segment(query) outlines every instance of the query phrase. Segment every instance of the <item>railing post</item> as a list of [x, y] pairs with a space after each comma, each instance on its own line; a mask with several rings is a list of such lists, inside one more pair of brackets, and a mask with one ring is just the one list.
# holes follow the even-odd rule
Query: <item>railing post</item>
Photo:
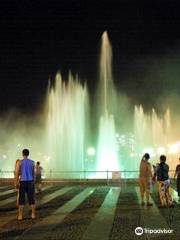
[[86, 170], [84, 168], [84, 180], [86, 180]]
[[107, 171], [107, 185], [109, 185], [109, 180], [108, 173], [108, 169]]

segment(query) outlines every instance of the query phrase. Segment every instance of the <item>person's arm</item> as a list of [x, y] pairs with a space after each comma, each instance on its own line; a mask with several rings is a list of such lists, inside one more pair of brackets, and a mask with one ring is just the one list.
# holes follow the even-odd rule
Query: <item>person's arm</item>
[[20, 161], [18, 161], [15, 167], [15, 177], [14, 182], [15, 188], [18, 188], [19, 187], [19, 183], [20, 171]]

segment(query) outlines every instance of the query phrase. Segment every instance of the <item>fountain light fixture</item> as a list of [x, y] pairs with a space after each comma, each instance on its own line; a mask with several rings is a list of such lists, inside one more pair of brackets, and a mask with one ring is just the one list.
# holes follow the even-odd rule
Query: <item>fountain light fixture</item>
[[171, 154], [175, 154], [179, 152], [180, 148], [179, 143], [174, 144], [170, 145], [169, 150], [170, 155]]
[[87, 152], [88, 155], [90, 156], [94, 156], [96, 152], [95, 148], [93, 147], [88, 147]]
[[165, 147], [161, 146], [160, 145], [157, 149], [157, 153], [161, 155], [161, 154], [165, 154], [166, 150]]

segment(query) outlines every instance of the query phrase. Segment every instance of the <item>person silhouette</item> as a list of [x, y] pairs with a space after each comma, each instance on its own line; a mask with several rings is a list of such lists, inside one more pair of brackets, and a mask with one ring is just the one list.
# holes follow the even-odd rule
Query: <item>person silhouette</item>
[[31, 218], [34, 219], [35, 219], [35, 191], [34, 176], [35, 168], [34, 161], [28, 158], [29, 154], [29, 150], [28, 149], [24, 149], [22, 152], [23, 158], [20, 162], [21, 163], [17, 166], [16, 173], [16, 187], [18, 184], [18, 178], [19, 180], [19, 199], [18, 216], [18, 220], [22, 220], [23, 218], [23, 210], [25, 203], [25, 195], [27, 194], [28, 201], [30, 206], [31, 206]]

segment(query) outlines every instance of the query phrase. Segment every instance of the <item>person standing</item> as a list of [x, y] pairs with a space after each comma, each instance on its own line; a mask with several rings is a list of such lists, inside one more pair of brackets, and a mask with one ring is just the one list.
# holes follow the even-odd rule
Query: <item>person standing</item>
[[179, 163], [176, 167], [176, 169], [175, 173], [174, 178], [176, 178], [177, 189], [179, 200], [178, 200], [180, 203], [180, 157], [179, 159]]
[[29, 150], [28, 149], [24, 149], [22, 152], [23, 158], [20, 162], [19, 166], [17, 166], [16, 173], [16, 177], [15, 182], [16, 180], [16, 186], [18, 183], [18, 178], [19, 180], [19, 199], [18, 216], [18, 220], [22, 220], [23, 218], [23, 210], [25, 203], [25, 195], [27, 194], [28, 201], [30, 206], [31, 206], [31, 218], [34, 219], [35, 219], [35, 191], [34, 178], [34, 174], [35, 168], [34, 161], [28, 158], [29, 154]]
[[166, 157], [165, 155], [161, 155], [160, 158], [160, 163], [157, 165], [156, 170], [158, 185], [158, 189], [160, 200], [160, 204], [162, 204], [158, 207], [173, 207], [172, 198], [170, 192], [170, 184], [169, 171], [169, 167], [167, 163], [166, 165]]
[[40, 192], [41, 192], [42, 188], [42, 172], [43, 168], [40, 166], [40, 162], [38, 161], [36, 164], [35, 172], [36, 174], [36, 178], [35, 176], [36, 181], [37, 191]]
[[150, 155], [147, 153], [145, 153], [141, 161], [140, 166], [139, 184], [140, 188], [141, 198], [141, 205], [144, 206], [145, 204], [144, 199], [144, 195], [146, 195], [146, 202], [147, 206], [151, 206], [153, 205], [150, 201], [150, 190], [152, 178], [151, 164], [147, 161], [150, 159]]

